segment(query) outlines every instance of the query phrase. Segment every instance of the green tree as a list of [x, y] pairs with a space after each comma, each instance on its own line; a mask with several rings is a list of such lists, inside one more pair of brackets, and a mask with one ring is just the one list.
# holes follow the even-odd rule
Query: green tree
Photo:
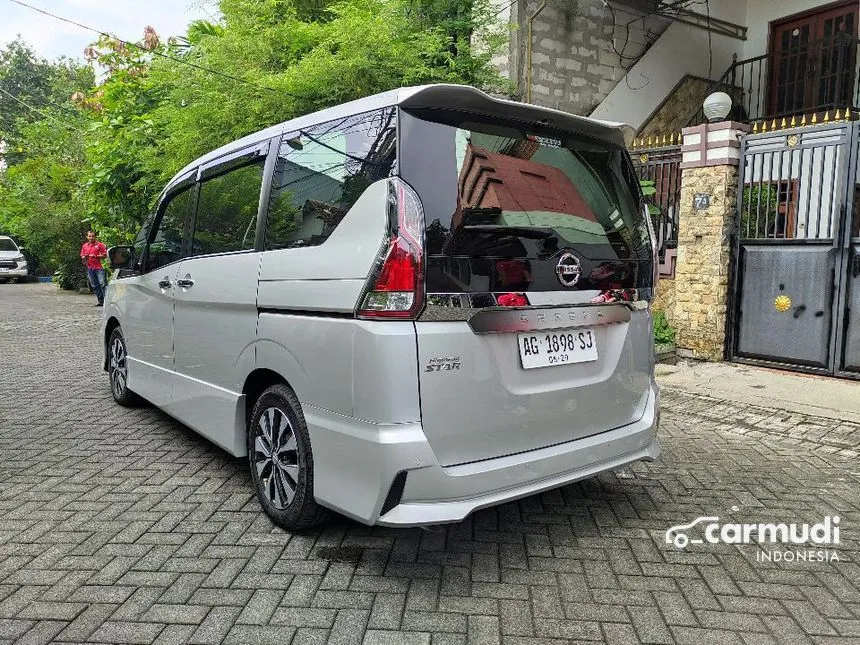
[[61, 119], [74, 112], [70, 97], [76, 91], [85, 90], [93, 86], [93, 71], [88, 67], [67, 59], [61, 59], [53, 63], [37, 57], [34, 51], [19, 38], [13, 41], [0, 51], [0, 141], [5, 142], [4, 162], [12, 165], [22, 159], [27, 142], [22, 135], [21, 128], [28, 124], [45, 118], [46, 114]]
[[220, 22], [196, 21], [183, 36], [162, 41], [149, 26], [138, 43], [126, 43], [104, 36], [85, 51], [87, 62], [98, 66], [100, 83], [95, 85], [89, 67], [68, 61], [47, 62], [38, 59], [22, 42], [13, 43], [0, 57], [0, 85], [38, 110], [15, 108], [14, 115], [0, 121], [0, 137], [16, 147], [7, 155], [8, 171], [0, 175], [0, 228], [8, 228], [44, 254], [46, 268], [57, 269], [75, 259], [82, 227], [93, 224], [108, 244], [131, 240], [167, 180], [185, 165], [204, 152], [268, 126], [336, 104], [397, 87], [437, 82], [470, 84], [493, 92], [510, 94], [510, 88], [490, 62], [505, 43], [506, 25], [498, 23], [488, 0], [219, 0]]
[[114, 231], [115, 237], [128, 239], [140, 224], [160, 189], [159, 181], [153, 181], [151, 168], [147, 166], [147, 160], [159, 146], [159, 134], [151, 117], [152, 113], [169, 94], [171, 87], [154, 81], [149, 74], [152, 52], [162, 48], [153, 29], [148, 26], [140, 43], [130, 44], [105, 36], [85, 50], [86, 57], [100, 66], [106, 72], [103, 82], [87, 94], [76, 96], [78, 105], [87, 112], [90, 122], [87, 132], [86, 155], [89, 167], [82, 186], [87, 192], [87, 217], [103, 229]]
[[0, 109], [0, 137], [5, 147], [3, 159], [6, 168], [0, 172], [0, 232], [13, 234], [21, 240], [36, 259], [41, 272], [51, 272], [63, 268], [70, 277], [69, 287], [81, 274], [78, 256], [85, 208], [80, 195], [86, 164], [83, 149], [83, 131], [87, 126], [87, 117], [72, 104], [71, 95], [90, 89], [95, 81], [90, 67], [66, 59], [50, 62], [40, 59], [19, 39], [0, 51]]

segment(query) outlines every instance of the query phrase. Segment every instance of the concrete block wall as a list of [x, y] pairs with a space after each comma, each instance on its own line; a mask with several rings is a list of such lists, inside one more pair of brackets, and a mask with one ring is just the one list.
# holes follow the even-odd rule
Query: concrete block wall
[[[615, 8], [614, 15], [602, 0], [547, 0], [546, 6], [534, 20], [532, 42], [531, 103], [584, 115], [590, 114], [624, 76], [628, 68], [666, 28], [667, 23], [663, 19], [641, 15]], [[526, 100], [528, 75], [527, 60], [528, 18], [540, 7], [540, 0], [518, 0], [510, 19], [519, 26], [511, 40], [509, 63], [501, 67], [510, 73], [515, 69], [520, 98]], [[624, 54], [622, 61], [615, 49]]]

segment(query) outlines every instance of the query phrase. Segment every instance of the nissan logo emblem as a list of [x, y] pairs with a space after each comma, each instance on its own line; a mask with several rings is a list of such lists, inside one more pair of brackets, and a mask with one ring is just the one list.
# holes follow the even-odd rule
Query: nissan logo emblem
[[556, 272], [559, 282], [566, 287], [572, 287], [576, 285], [581, 277], [582, 267], [578, 258], [572, 252], [566, 251], [560, 257], [556, 268]]

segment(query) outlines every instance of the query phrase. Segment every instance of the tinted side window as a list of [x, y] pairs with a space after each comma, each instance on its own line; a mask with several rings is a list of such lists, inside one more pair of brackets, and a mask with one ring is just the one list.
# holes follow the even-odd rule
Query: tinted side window
[[202, 181], [200, 188], [191, 255], [201, 255], [254, 249], [257, 216], [262, 179], [264, 159], [259, 162], [233, 169], [224, 174]]
[[168, 198], [167, 205], [162, 208], [163, 213], [154, 236], [149, 244], [146, 267], [147, 271], [151, 271], [181, 259], [182, 255], [182, 239], [186, 215], [188, 211], [191, 189], [187, 188], [182, 191]]
[[280, 148], [271, 194], [267, 226], [266, 249], [278, 249], [321, 244], [328, 238], [358, 198], [371, 183], [390, 175], [395, 160], [396, 144], [394, 108], [387, 108], [336, 120], [285, 135]]
[[139, 232], [135, 238], [133, 245], [135, 252], [134, 256], [137, 262], [140, 262], [147, 244], [151, 228], [156, 216], [157, 211], [152, 211], [146, 218]]

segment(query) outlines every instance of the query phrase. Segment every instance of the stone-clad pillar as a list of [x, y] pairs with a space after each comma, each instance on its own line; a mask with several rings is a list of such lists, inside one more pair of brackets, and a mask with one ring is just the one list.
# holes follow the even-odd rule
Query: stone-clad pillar
[[681, 193], [679, 212], [678, 251], [675, 278], [675, 300], [672, 322], [677, 331], [676, 348], [680, 356], [711, 360], [723, 360], [725, 346], [729, 269], [731, 257], [730, 235], [736, 218], [738, 191], [738, 168], [740, 156], [740, 138], [750, 128], [743, 124], [731, 122], [701, 125], [683, 130]]

